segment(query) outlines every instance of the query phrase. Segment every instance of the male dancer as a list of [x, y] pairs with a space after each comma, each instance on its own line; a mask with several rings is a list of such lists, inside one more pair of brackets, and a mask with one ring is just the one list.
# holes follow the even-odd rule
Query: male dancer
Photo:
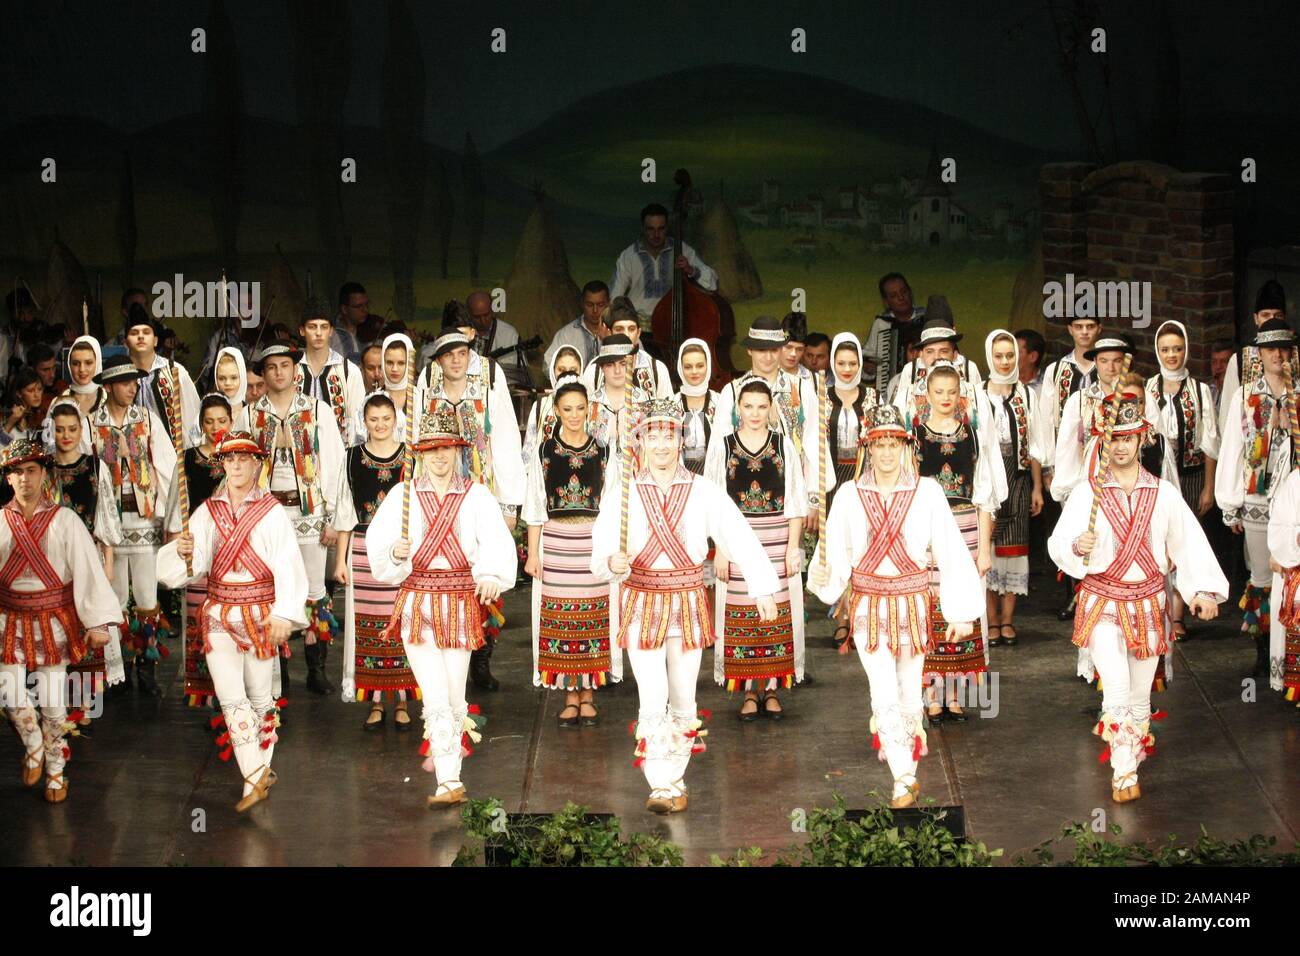
[[[64, 737], [82, 718], [79, 709], [69, 713], [66, 668], [92, 649], [108, 645], [110, 629], [122, 623], [121, 607], [105, 576], [96, 545], [73, 510], [55, 505], [45, 492], [51, 458], [37, 442], [16, 440], [0, 452], [0, 468], [15, 496], [2, 510], [0, 527], [0, 700], [25, 749], [21, 778], [24, 786], [35, 786], [45, 771], [45, 800], [54, 804], [66, 800], [69, 785], [63, 773], [69, 753]], [[38, 674], [36, 701], [32, 701], [27, 684], [28, 672]]]
[[[688, 802], [684, 776], [692, 752], [704, 749], [694, 693], [703, 649], [713, 644], [712, 616], [703, 580], [703, 564], [712, 537], [722, 555], [742, 573], [762, 621], [774, 621], [778, 614], [773, 596], [780, 589], [774, 570], [755, 534], [724, 490], [687, 470], [681, 462], [683, 411], [674, 400], [649, 401], [634, 430], [647, 465], [632, 481], [626, 495], [606, 494], [593, 530], [592, 573], [602, 580], [621, 582], [618, 646], [626, 649], [637, 681], [639, 698], [636, 757], [652, 790], [646, 808], [659, 814], [685, 811]], [[627, 500], [625, 546], [622, 537], [622, 500]]]
[[[524, 477], [520, 435], [513, 404], [507, 389], [491, 380], [500, 373], [499, 365], [471, 351], [472, 338], [458, 327], [443, 332], [435, 342], [428, 388], [422, 393], [417, 389], [417, 402], [430, 413], [448, 405], [461, 421], [461, 433], [469, 443], [469, 473], [472, 480], [484, 484], [497, 500], [509, 530], [513, 533], [524, 496]], [[490, 616], [486, 632], [488, 642], [475, 650], [470, 667], [471, 678], [479, 689], [495, 691], [500, 684], [491, 673], [489, 663], [494, 643], [505, 620], [498, 600], [489, 610]]]
[[323, 301], [309, 305], [298, 330], [305, 344], [305, 349], [295, 369], [295, 387], [309, 398], [324, 403], [334, 414], [339, 431], [347, 448], [356, 444], [355, 424], [360, 415], [366, 391], [361, 373], [357, 366], [331, 347], [331, 337], [334, 332], [334, 314]]
[[[106, 402], [89, 415], [93, 453], [110, 467], [121, 528], [121, 543], [115, 547], [112, 585], [122, 610], [135, 601], [127, 627], [134, 647], [135, 669], [139, 691], [151, 696], [161, 695], [155, 677], [156, 662], [164, 651], [156, 642], [160, 631], [166, 632], [159, 605], [155, 555], [161, 544], [167, 501], [177, 465], [175, 448], [160, 417], [136, 402], [142, 372], [125, 356], [114, 356], [105, 361], [103, 371], [93, 379], [105, 388]], [[138, 336], [140, 327], [132, 327], [132, 336]]]
[[184, 447], [190, 447], [202, 440], [198, 424], [199, 412], [199, 397], [188, 372], [184, 367], [160, 356], [156, 352], [163, 327], [138, 303], [131, 303], [125, 325], [125, 342], [131, 363], [140, 371], [142, 379], [135, 401], [155, 415], [163, 423], [168, 437], [174, 438], [168, 411], [178, 375], [180, 386], [181, 424]]
[[334, 691], [325, 674], [328, 643], [342, 630], [333, 613], [325, 582], [327, 551], [337, 538], [332, 523], [345, 449], [335, 416], [328, 406], [298, 391], [295, 386], [296, 368], [301, 355], [289, 346], [277, 343], [263, 348], [254, 364], [266, 381], [266, 394], [245, 407], [235, 428], [249, 433], [268, 458], [269, 491], [283, 506], [297, 538], [308, 580], [306, 629], [304, 639], [308, 690], [323, 695]]
[[983, 586], [940, 485], [932, 478], [918, 477], [911, 457], [912, 436], [898, 408], [880, 404], [872, 410], [862, 434], [869, 463], [849, 493], [836, 494], [825, 532], [814, 555], [809, 584], [825, 603], [834, 606], [848, 588], [853, 641], [870, 683], [872, 742], [894, 777], [891, 807], [912, 807], [920, 790], [916, 775], [920, 757], [928, 753], [922, 715], [922, 675], [931, 640], [929, 559], [939, 569], [939, 597], [947, 625], [945, 640], [951, 643], [970, 636], [984, 606]]
[[1275, 500], [1289, 473], [1296, 468], [1300, 449], [1293, 447], [1298, 372], [1295, 336], [1286, 319], [1270, 319], [1259, 326], [1254, 343], [1260, 369], [1257, 375], [1228, 398], [1220, 449], [1221, 466], [1215, 472], [1215, 494], [1226, 526], [1236, 535], [1244, 535], [1250, 582], [1239, 604], [1244, 613], [1242, 628], [1256, 643], [1256, 675], [1269, 677], [1271, 688], [1281, 690], [1284, 666], [1284, 626], [1271, 612], [1272, 594], [1283, 583], [1268, 545], [1268, 527]]
[[498, 506], [485, 485], [468, 478], [465, 457], [472, 447], [461, 432], [461, 419], [447, 407], [424, 417], [413, 451], [421, 456], [420, 471], [409, 491], [395, 488], [385, 497], [368, 529], [366, 544], [372, 575], [382, 583], [400, 586], [387, 633], [399, 633], [424, 700], [425, 769], [436, 773], [437, 789], [428, 799], [429, 808], [447, 807], [468, 799], [461, 777], [464, 734], [476, 741], [478, 721], [472, 719], [464, 697], [471, 652], [484, 643], [482, 605], [494, 602], [516, 582], [518, 560], [515, 546]]
[[[1062, 570], [1081, 582], [1073, 636], [1076, 647], [1087, 648], [1102, 682], [1103, 711], [1095, 731], [1109, 745], [1102, 757], [1112, 764], [1112, 800], [1125, 803], [1140, 798], [1137, 767], [1155, 744], [1150, 729], [1152, 684], [1158, 662], [1176, 638], [1169, 625], [1166, 578], [1177, 567], [1176, 586], [1194, 615], [1208, 621], [1218, 615], [1218, 604], [1226, 600], [1228, 586], [1199, 523], [1182, 498], [1181, 489], [1141, 468], [1140, 451], [1149, 426], [1141, 380], [1117, 403], [1107, 402], [1108, 414], [1114, 414], [1107, 471], [1075, 487], [1049, 540], [1049, 554]], [[1091, 523], [1095, 496], [1099, 497], [1101, 520]]]
[[223, 759], [232, 751], [244, 781], [242, 795], [235, 808], [240, 814], [267, 797], [277, 775], [270, 768], [279, 725], [278, 706], [272, 697], [272, 670], [277, 648], [286, 642], [292, 629], [304, 627], [308, 587], [306, 572], [290, 521], [274, 496], [259, 486], [258, 480], [267, 452], [245, 432], [230, 432], [215, 448], [225, 474], [225, 483], [190, 516], [189, 530], [162, 547], [158, 556], [158, 577], [167, 587], [180, 588], [207, 575], [207, 597], [199, 611], [204, 654], [222, 714], [213, 726], [226, 725], [218, 744], [227, 746]]

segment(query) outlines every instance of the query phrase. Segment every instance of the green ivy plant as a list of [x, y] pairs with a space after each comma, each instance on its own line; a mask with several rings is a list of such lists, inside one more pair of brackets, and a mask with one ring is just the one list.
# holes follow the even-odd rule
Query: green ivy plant
[[[1277, 838], [1255, 834], [1243, 840], [1228, 841], [1211, 837], [1202, 824], [1200, 836], [1191, 844], [1179, 843], [1177, 835], [1170, 835], [1167, 842], [1153, 845], [1149, 842], [1124, 844], [1108, 838], [1084, 823], [1073, 822], [1064, 826], [1057, 837], [1043, 842], [1031, 851], [1034, 861], [1029, 863], [1024, 856], [1017, 858], [1017, 865], [1096, 867], [1137, 866], [1259, 866], [1268, 867], [1300, 865], [1300, 843], [1289, 852], [1276, 850]], [[1056, 863], [1052, 847], [1056, 840], [1074, 843], [1073, 859]], [[1123, 829], [1117, 824], [1109, 824], [1106, 833], [1119, 838]]]
[[590, 818], [589, 808], [570, 802], [558, 813], [509, 822], [499, 799], [469, 800], [462, 810], [461, 820], [472, 842], [461, 847], [453, 866], [477, 866], [489, 843], [497, 854], [508, 856], [513, 867], [591, 866], [596, 867], [662, 867], [683, 865], [682, 848], [660, 837], [638, 833], [622, 838], [618, 818]]
[[947, 814], [942, 810], [926, 811], [920, 825], [900, 827], [895, 823], [893, 813], [879, 793], [872, 791], [878, 806], [867, 810], [860, 820], [849, 820], [844, 798], [837, 793], [832, 793], [832, 807], [814, 807], [807, 815], [807, 842], [790, 848], [777, 857], [776, 866], [874, 867], [878, 866], [927, 867], [988, 867], [1003, 853], [1002, 849], [989, 850], [983, 842], [959, 839], [939, 823]]

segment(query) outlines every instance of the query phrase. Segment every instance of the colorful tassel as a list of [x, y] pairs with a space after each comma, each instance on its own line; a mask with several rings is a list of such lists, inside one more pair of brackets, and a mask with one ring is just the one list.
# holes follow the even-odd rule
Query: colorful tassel
[[230, 760], [233, 753], [233, 746], [228, 746], [219, 753], [219, 757], [222, 761], [227, 762]]
[[1098, 763], [1105, 763], [1109, 761], [1111, 756], [1111, 749], [1109, 745], [1103, 749], [1098, 758]]

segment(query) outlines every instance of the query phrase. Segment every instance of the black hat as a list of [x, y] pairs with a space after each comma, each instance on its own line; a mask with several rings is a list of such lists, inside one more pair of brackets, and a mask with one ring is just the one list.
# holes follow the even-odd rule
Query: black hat
[[1261, 286], [1257, 293], [1254, 311], [1257, 313], [1266, 310], [1277, 310], [1286, 313], [1286, 294], [1282, 285], [1277, 280], [1269, 279]]
[[751, 324], [747, 335], [742, 344], [746, 349], [761, 350], [771, 350], [780, 349], [788, 339], [787, 334], [780, 321], [770, 316], [763, 315], [755, 318]]
[[163, 325], [146, 310], [144, 306], [137, 302], [133, 302], [128, 309], [128, 313], [124, 321], [124, 335], [133, 328], [140, 325], [147, 325], [151, 327], [156, 337], [163, 338]]
[[467, 306], [459, 300], [451, 299], [445, 303], [442, 316], [441, 330], [446, 331], [463, 328], [473, 328], [474, 324]]
[[[1256, 336], [1252, 344], [1257, 347], [1292, 348], [1297, 344], [1295, 334], [1286, 319], [1270, 319], [1261, 324], [1256, 331]], [[1272, 305], [1265, 308], [1273, 308]]]
[[[917, 340], [920, 347], [936, 342], [950, 342], [955, 344], [961, 340], [963, 336], [955, 331], [951, 323], [941, 318], [932, 317], [927, 306], [926, 317]], [[932, 304], [936, 299], [943, 300], [944, 304], [940, 311], [946, 308], [946, 301], [941, 297], [931, 297]]]
[[788, 333], [789, 341], [801, 343], [805, 342], [808, 333], [807, 318], [806, 313], [800, 312], [789, 312], [782, 321], [782, 328]]
[[136, 368], [127, 355], [115, 355], [104, 360], [101, 372], [95, 376], [93, 380], [95, 384], [104, 385], [117, 381], [134, 380], [144, 377], [147, 373]]
[[433, 358], [436, 359], [447, 352], [462, 346], [467, 348], [471, 346], [472, 340], [453, 325], [436, 338], [434, 344]]
[[637, 347], [628, 336], [621, 333], [614, 333], [605, 336], [601, 343], [600, 352], [592, 359], [596, 364], [603, 365], [619, 361], [636, 352]]
[[306, 304], [301, 319], [301, 324], [305, 325], [308, 321], [319, 320], [327, 321], [334, 326], [336, 313], [332, 311], [328, 301], [320, 297], [312, 297]]
[[252, 364], [257, 374], [261, 375], [267, 359], [280, 356], [289, 357], [295, 365], [300, 361], [302, 356], [301, 352], [288, 345], [280, 343], [275, 343], [265, 346], [254, 358]]
[[931, 320], [943, 323], [950, 328], [955, 328], [955, 319], [950, 304], [944, 295], [932, 295], [928, 298], [925, 310], [925, 318], [927, 322]]
[[1092, 348], [1085, 352], [1084, 359], [1092, 362], [1100, 352], [1109, 351], [1117, 351], [1132, 355], [1136, 354], [1136, 350], [1132, 340], [1128, 335], [1120, 333], [1109, 333], [1097, 339]]

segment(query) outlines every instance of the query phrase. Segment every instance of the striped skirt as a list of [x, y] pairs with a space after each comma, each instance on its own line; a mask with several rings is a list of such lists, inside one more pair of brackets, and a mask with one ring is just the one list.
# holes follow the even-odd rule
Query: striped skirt
[[570, 519], [550, 519], [542, 528], [541, 580], [534, 585], [538, 600], [535, 648], [535, 683], [549, 688], [571, 690], [604, 686], [611, 678], [610, 586], [596, 578], [590, 570], [594, 519]]
[[187, 704], [192, 707], [209, 706], [215, 701], [214, 685], [209, 671], [203, 647], [204, 639], [199, 617], [200, 609], [208, 593], [206, 576], [185, 587], [182, 631], [184, 654], [184, 680], [183, 693]]
[[385, 637], [383, 632], [388, 626], [398, 588], [381, 583], [373, 577], [365, 543], [366, 529], [358, 525], [352, 532], [349, 547], [350, 582], [347, 588], [347, 608], [344, 624], [345, 655], [343, 689], [348, 699], [364, 700], [378, 692], [410, 692], [418, 697], [418, 685], [406, 657], [400, 635]]
[[[954, 676], [977, 676], [987, 671], [984, 637], [980, 620], [974, 621], [971, 636], [951, 643], [943, 640], [947, 626], [939, 601], [939, 570], [932, 567], [930, 571], [931, 579], [931, 649], [926, 656], [923, 678]], [[952, 508], [953, 516], [973, 559], [978, 551], [978, 511], [973, 504], [954, 504]]]
[[1179, 475], [1179, 486], [1184, 500], [1195, 516], [1198, 514], [1199, 502], [1205, 487], [1205, 468], [1197, 468], [1193, 470]]
[[748, 594], [748, 589], [736, 566], [731, 569], [732, 582], [718, 582], [716, 633], [721, 636], [715, 645], [715, 680], [731, 691], [761, 689], [772, 679], [780, 686], [789, 687], [802, 677], [802, 642], [803, 616], [801, 599], [796, 613], [794, 597], [802, 594], [802, 579], [797, 575], [793, 580], [786, 574], [785, 557], [788, 545], [789, 520], [783, 515], [748, 515], [744, 516], [757, 536], [778, 577], [779, 590], [773, 597], [777, 607], [777, 618], [769, 623], [761, 621], [755, 604]]
[[1009, 476], [1007, 497], [996, 514], [992, 538], [993, 552], [992, 565], [986, 579], [987, 589], [996, 593], [1028, 595], [1029, 551], [1029, 527], [1032, 490], [1032, 477], [1029, 471], [1020, 472], [1014, 469], [1016, 464], [1005, 455], [1004, 464]]

